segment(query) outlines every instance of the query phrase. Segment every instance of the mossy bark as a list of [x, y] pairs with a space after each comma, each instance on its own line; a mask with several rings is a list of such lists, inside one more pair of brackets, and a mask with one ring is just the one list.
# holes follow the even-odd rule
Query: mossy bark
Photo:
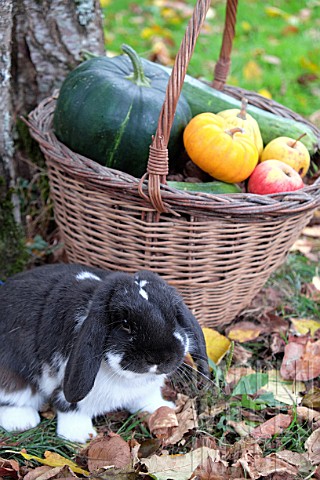
[[23, 228], [15, 220], [13, 214], [13, 206], [11, 200], [11, 192], [10, 190], [5, 194], [2, 188], [5, 181], [3, 177], [0, 177], [0, 248], [0, 280], [4, 282], [7, 277], [24, 269], [27, 263], [28, 255], [25, 245], [25, 241]]
[[[22, 267], [24, 263], [18, 259], [23, 245], [22, 227], [15, 225], [21, 223], [19, 203], [16, 186], [18, 176], [35, 185], [34, 177], [40, 177], [43, 185], [44, 160], [36, 143], [29, 138], [26, 129], [19, 126], [19, 118], [28, 114], [44, 98], [52, 94], [55, 88], [59, 88], [66, 75], [82, 60], [82, 49], [99, 55], [104, 53], [104, 44], [101, 9], [99, 0], [75, 0], [68, 2], [64, 0], [1, 0], [0, 31], [0, 148], [0, 276]], [[42, 193], [39, 186], [39, 199], [42, 199]], [[12, 256], [12, 268], [8, 266]], [[16, 248], [17, 258], [13, 255]], [[31, 212], [23, 212], [29, 216]]]

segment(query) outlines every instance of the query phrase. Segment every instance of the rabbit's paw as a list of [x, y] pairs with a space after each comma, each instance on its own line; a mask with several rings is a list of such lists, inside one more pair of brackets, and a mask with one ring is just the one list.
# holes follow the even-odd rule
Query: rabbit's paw
[[0, 409], [0, 426], [4, 429], [8, 431], [22, 431], [30, 429], [35, 427], [39, 424], [40, 420], [39, 414], [34, 408], [27, 406], [18, 407], [12, 406], [2, 406]]
[[142, 397], [137, 399], [130, 405], [129, 410], [132, 413], [139, 411], [144, 411], [152, 413], [159, 408], [163, 406], [166, 406], [174, 409], [176, 407], [174, 403], [163, 399], [160, 390], [155, 389], [154, 391], [147, 396], [142, 398]]
[[91, 418], [89, 416], [81, 414], [77, 412], [58, 412], [57, 417], [57, 435], [66, 439], [72, 442], [85, 443], [89, 440], [95, 437], [97, 433], [93, 426]]

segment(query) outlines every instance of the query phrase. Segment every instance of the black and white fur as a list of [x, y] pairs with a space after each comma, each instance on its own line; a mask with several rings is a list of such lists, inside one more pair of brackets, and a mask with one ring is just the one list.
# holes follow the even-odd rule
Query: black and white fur
[[11, 277], [0, 289], [0, 426], [9, 431], [23, 430], [37, 426], [40, 420], [38, 410], [49, 400], [57, 411], [57, 434], [70, 440], [83, 443], [96, 433], [92, 424], [92, 417], [121, 408], [134, 412], [140, 410], [153, 411], [163, 405], [172, 405], [161, 398], [161, 391], [165, 378], [179, 367], [188, 351], [192, 353], [201, 373], [208, 375], [208, 369], [205, 344], [201, 328], [176, 291], [157, 275], [148, 271], [142, 271], [133, 275], [117, 272], [111, 272], [79, 265], [58, 264], [40, 267]]

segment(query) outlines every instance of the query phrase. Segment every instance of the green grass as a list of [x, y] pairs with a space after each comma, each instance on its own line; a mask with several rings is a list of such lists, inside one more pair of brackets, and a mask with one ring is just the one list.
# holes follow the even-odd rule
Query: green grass
[[304, 256], [298, 253], [291, 253], [284, 264], [270, 277], [268, 284], [274, 288], [279, 288], [285, 294], [283, 307], [280, 313], [285, 317], [287, 316], [291, 317], [302, 318], [308, 317], [317, 320], [320, 318], [320, 303], [315, 301], [307, 296], [303, 291], [305, 284], [311, 283], [314, 276], [319, 276], [319, 264], [310, 260]]
[[37, 427], [23, 432], [7, 432], [0, 428], [0, 458], [11, 458], [15, 459], [20, 463], [24, 463], [23, 457], [18, 453], [25, 448], [28, 454], [43, 457], [46, 450], [57, 453], [67, 458], [74, 458], [74, 457], [79, 449], [79, 445], [62, 439], [56, 436], [55, 432], [56, 428], [56, 421], [44, 419]]
[[[320, 4], [315, 0], [281, 0], [265, 3], [248, 0], [244, 2], [239, 2], [236, 35], [233, 46], [232, 67], [227, 83], [255, 91], [265, 89], [271, 94], [273, 99], [301, 114], [307, 116], [320, 109], [320, 68], [318, 59], [320, 58], [320, 35], [319, 30]], [[152, 57], [157, 45], [164, 45], [168, 50], [170, 57], [174, 59], [182, 38], [196, 0], [187, 0], [178, 4], [186, 5], [184, 9], [165, 7], [163, 0], [137, 0], [130, 2], [126, 0], [110, 1], [104, 9], [104, 24], [106, 49], [110, 52], [117, 54], [121, 53], [121, 43], [128, 43], [144, 57]], [[212, 4], [205, 26], [197, 41], [195, 51], [189, 66], [188, 73], [194, 76], [212, 80], [214, 66], [219, 54], [221, 43], [225, 11], [225, 2], [215, 0]]]

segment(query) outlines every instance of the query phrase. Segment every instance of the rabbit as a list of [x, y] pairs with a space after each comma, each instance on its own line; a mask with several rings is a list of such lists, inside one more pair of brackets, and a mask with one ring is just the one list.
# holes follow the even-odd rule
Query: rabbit
[[175, 289], [166, 282], [157, 274], [144, 270], [132, 274], [104, 270], [77, 264], [54, 264], [37, 267], [9, 278], [0, 289], [0, 426], [7, 431], [20, 431], [35, 427], [40, 421], [39, 411], [45, 402], [50, 402], [57, 413], [57, 435], [74, 442], [83, 443], [97, 435], [91, 420], [96, 416], [119, 409], [125, 409], [130, 412], [145, 411], [153, 413], [160, 406], [174, 404], [163, 399], [161, 393], [165, 378], [179, 367], [188, 351], [192, 354], [201, 375], [209, 376], [205, 342], [200, 326]]

